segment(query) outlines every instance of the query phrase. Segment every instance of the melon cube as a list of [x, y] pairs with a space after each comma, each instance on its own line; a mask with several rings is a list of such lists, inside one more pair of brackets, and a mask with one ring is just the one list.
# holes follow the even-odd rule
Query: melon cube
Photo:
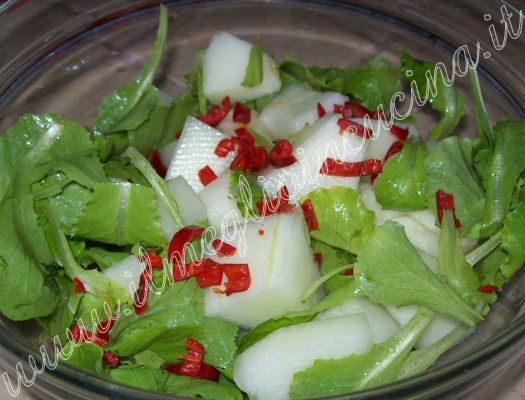
[[320, 276], [319, 269], [315, 261], [309, 243], [308, 231], [301, 210], [297, 208], [290, 212], [270, 216], [255, 222], [250, 222], [242, 226], [235, 226], [220, 238], [238, 249], [233, 256], [219, 258], [213, 255], [214, 260], [221, 263], [248, 264], [251, 278], [251, 284], [248, 290], [227, 296], [213, 292], [213, 288], [204, 288], [205, 315], [223, 319], [239, 325], [244, 328], [250, 329], [267, 320], [292, 311], [301, 311], [311, 307], [323, 296], [320, 289], [305, 302], [301, 302], [301, 297], [307, 288]]
[[273, 137], [270, 131], [261, 123], [259, 119], [259, 115], [257, 111], [252, 109], [251, 112], [251, 118], [249, 123], [245, 124], [238, 122], [233, 122], [233, 111], [231, 110], [223, 120], [218, 124], [216, 128], [228, 136], [236, 136], [235, 129], [244, 127], [246, 128], [250, 128], [269, 141], [273, 141]]
[[140, 281], [140, 277], [146, 266], [146, 262], [140, 262], [137, 256], [132, 255], [124, 259], [103, 270], [102, 273], [109, 279], [113, 281], [128, 291], [131, 299], [139, 286]]
[[183, 130], [175, 148], [174, 155], [170, 163], [166, 177], [166, 181], [177, 176], [182, 176], [195, 192], [199, 193], [204, 187], [198, 176], [198, 171], [205, 167], [209, 166], [214, 172], [218, 176], [228, 169], [235, 156], [235, 152], [231, 152], [224, 158], [220, 157], [215, 154], [215, 150], [219, 142], [227, 137], [223, 133], [193, 117], [188, 117], [185, 123]]
[[353, 354], [362, 354], [368, 352], [372, 345], [370, 329], [366, 317], [362, 314], [353, 314], [322, 320], [315, 320], [308, 323], [284, 327], [273, 332], [253, 345], [237, 357], [234, 364], [234, 380], [237, 385], [252, 398], [259, 400], [284, 400], [289, 399], [289, 390], [295, 373], [302, 371], [312, 366], [315, 360], [324, 359], [324, 360], [344, 358]]
[[327, 114], [312, 125], [304, 135], [295, 143], [293, 153], [298, 161], [285, 168], [276, 168], [270, 167], [263, 171], [259, 179], [259, 183], [267, 194], [273, 196], [282, 186], [286, 184], [291, 201], [295, 201], [318, 188], [329, 188], [333, 186], [341, 186], [356, 189], [359, 183], [359, 177], [341, 177], [325, 175], [319, 172], [326, 158], [331, 158], [352, 162], [363, 161], [365, 152], [364, 147], [365, 140], [361, 137], [344, 132], [340, 135], [340, 128], [337, 124], [339, 116], [331, 114]]
[[317, 104], [320, 103], [327, 113], [332, 113], [334, 104], [342, 104], [346, 101], [348, 101], [348, 97], [336, 92], [327, 92], [323, 93], [315, 91], [307, 84], [297, 84], [289, 87], [285, 89], [266, 106], [260, 116], [261, 123], [270, 131], [276, 139], [286, 139], [304, 128], [305, 124], [311, 125], [320, 118], [318, 116]]
[[263, 54], [263, 79], [261, 83], [253, 87], [247, 87], [240, 84], [244, 79], [252, 46], [250, 43], [225, 32], [218, 32], [213, 37], [203, 57], [203, 88], [205, 96], [213, 103], [219, 103], [225, 96], [229, 96], [232, 101], [247, 101], [280, 90], [281, 84], [279, 73], [272, 59], [267, 55]]

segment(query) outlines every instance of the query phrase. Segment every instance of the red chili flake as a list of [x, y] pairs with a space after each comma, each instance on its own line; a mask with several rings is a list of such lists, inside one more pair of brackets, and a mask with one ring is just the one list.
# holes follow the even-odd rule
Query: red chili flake
[[74, 285], [74, 289], [75, 293], [82, 293], [86, 291], [86, 290], [82, 282], [76, 277], [73, 280]]
[[370, 181], [371, 185], [373, 185], [378, 176], [378, 174], [373, 174], [371, 175], [370, 176]]
[[213, 170], [207, 165], [198, 171], [198, 175], [199, 179], [204, 186], [206, 186], [212, 182], [217, 179], [217, 176]]
[[476, 289], [480, 292], [485, 293], [493, 293], [497, 291], [498, 290], [498, 286], [491, 285], [489, 284], [485, 284], [487, 285], [480, 286]]
[[251, 282], [250, 272], [248, 264], [223, 264], [223, 269], [228, 281], [224, 283], [225, 290], [223, 291], [219, 289], [214, 289], [215, 293], [230, 295], [233, 293], [243, 292], [249, 289]]
[[322, 253], [320, 252], [316, 252], [315, 254], [314, 252], [314, 257], [316, 261], [320, 266], [322, 262]]
[[174, 234], [170, 242], [168, 249], [168, 259], [170, 263], [174, 264], [184, 264], [184, 252], [187, 245], [195, 238], [200, 238], [204, 233], [205, 229], [201, 227], [195, 226], [188, 226], [183, 228]]
[[[220, 374], [216, 368], [209, 364], [203, 362], [200, 369], [199, 374], [196, 378], [218, 382]], [[165, 369], [169, 372], [174, 374], [181, 375], [180, 371], [185, 362], [178, 362], [180, 363], [170, 364], [166, 365]]]
[[119, 357], [115, 354], [110, 351], [104, 350], [103, 353], [103, 359], [105, 363], [109, 365], [114, 367], [118, 365], [119, 361]]
[[260, 229], [259, 228], [258, 233], [261, 237], [262, 236], [264, 235], [264, 230]]
[[333, 107], [333, 113], [336, 114], [342, 114], [344, 109], [344, 106], [340, 104], [334, 104]]
[[174, 136], [175, 136], [176, 139], [179, 139], [182, 133], [182, 130], [181, 130], [177, 132], [176, 132]]
[[223, 139], [219, 142], [215, 150], [216, 155], [223, 158], [227, 156], [229, 152], [237, 150], [239, 152], [230, 165], [230, 170], [234, 170], [238, 168], [245, 172], [249, 170], [256, 171], [266, 168], [268, 165], [268, 155], [264, 147], [260, 146], [255, 146], [255, 140], [249, 131], [246, 128], [242, 127], [235, 130], [237, 137], [234, 137]]
[[150, 157], [150, 162], [152, 166], [157, 173], [160, 177], [165, 178], [167, 173], [168, 168], [165, 165], [162, 159], [160, 154], [158, 150], [153, 150]]
[[154, 252], [147, 252], [149, 253], [139, 255], [138, 258], [141, 263], [143, 262], [147, 262], [152, 268], [153, 269], [163, 269], [163, 261], [161, 257]]
[[212, 241], [212, 245], [215, 249], [218, 256], [219, 257], [233, 256], [236, 252], [236, 248], [227, 243], [224, 242], [218, 239], [214, 239], [216, 240]]
[[383, 165], [385, 164], [390, 157], [398, 153], [403, 149], [404, 145], [404, 143], [400, 141], [397, 141], [393, 143], [392, 144], [389, 148], [383, 160]]
[[348, 119], [340, 118], [337, 123], [340, 127], [339, 134], [342, 135], [346, 133], [358, 136], [363, 137], [367, 139], [371, 138], [373, 134], [373, 130], [369, 129], [358, 123], [354, 121]]
[[452, 194], [447, 193], [440, 189], [436, 193], [436, 202], [438, 217], [439, 222], [442, 223], [443, 213], [444, 210], [451, 210], [453, 214], [456, 229], [457, 228], [461, 228], [461, 224], [459, 220], [455, 217], [454, 199]]
[[343, 271], [343, 275], [348, 276], [353, 276], [354, 274], [354, 268], [352, 267], [349, 268]]
[[118, 316], [116, 315], [115, 315], [105, 321], [100, 322], [97, 326], [97, 335], [101, 338], [109, 342], [110, 338], [109, 337], [109, 332], [113, 327]]
[[196, 116], [196, 118], [205, 123], [213, 127], [217, 126], [226, 116], [228, 114], [230, 107], [230, 98], [227, 96], [222, 99], [222, 108], [217, 105], [213, 105], [205, 116]]
[[318, 221], [317, 221], [314, 209], [310, 199], [308, 199], [302, 203], [301, 207], [303, 211], [304, 218], [307, 224], [309, 231], [317, 230], [319, 227]]
[[202, 288], [221, 285], [222, 280], [223, 272], [223, 265], [214, 261], [210, 259], [206, 259], [204, 265], [204, 270], [195, 276], [198, 284]]
[[268, 156], [269, 163], [275, 168], [281, 168], [289, 166], [297, 162], [297, 158], [292, 154], [293, 150], [293, 146], [286, 140], [278, 140], [274, 146], [271, 150]]
[[251, 110], [250, 108], [245, 106], [241, 103], [240, 102], [236, 102], [233, 113], [233, 121], [245, 124], [249, 124], [251, 119]]
[[321, 174], [333, 176], [348, 177], [356, 177], [376, 174], [382, 172], [382, 161], [377, 159], [372, 159], [356, 162], [344, 162], [340, 160], [336, 160], [328, 157], [324, 162], [319, 172]]
[[288, 204], [289, 200], [289, 193], [287, 187], [283, 185], [280, 189], [275, 199], [273, 199], [267, 196], [265, 197], [265, 201], [261, 200], [255, 203], [258, 209], [261, 216], [264, 217], [281, 212], [287, 212], [294, 208]]
[[326, 113], [326, 112], [321, 103], [319, 101], [317, 104], [317, 111], [318, 117], [319, 119], [323, 117]]
[[398, 126], [392, 125], [390, 129], [390, 133], [392, 134], [401, 141], [404, 142], [408, 136], [409, 132], [408, 126], [407, 128], [402, 128]]
[[78, 343], [81, 344], [86, 341], [93, 343], [101, 347], [107, 345], [107, 341], [99, 337], [95, 334], [86, 330], [75, 324], [71, 327], [69, 336]]

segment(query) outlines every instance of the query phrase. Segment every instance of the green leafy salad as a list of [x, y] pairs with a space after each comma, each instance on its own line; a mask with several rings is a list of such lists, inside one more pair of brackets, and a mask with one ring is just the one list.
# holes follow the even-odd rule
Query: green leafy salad
[[[183, 396], [216, 399], [299, 399], [347, 393], [391, 382], [429, 369], [439, 356], [471, 333], [488, 312], [500, 289], [525, 262], [525, 122], [502, 119], [492, 126], [485, 109], [475, 69], [469, 70], [479, 135], [476, 139], [460, 139], [454, 134], [465, 111], [464, 102], [455, 88], [438, 81], [430, 91], [426, 77], [436, 66], [401, 52], [399, 70], [379, 56], [358, 67], [308, 67], [288, 56], [279, 65], [261, 48], [222, 31], [215, 34], [206, 49], [197, 52], [195, 69], [187, 75], [188, 91], [175, 99], [153, 85], [167, 35], [167, 9], [161, 5], [157, 37], [150, 57], [134, 80], [105, 97], [91, 128], [54, 114], [21, 116], [0, 138], [0, 272], [1, 314], [15, 321], [39, 319], [42, 339], [61, 344], [60, 360], [105, 378], [145, 389]], [[441, 115], [430, 131], [431, 141], [422, 141], [413, 117], [395, 121], [386, 110], [394, 94], [401, 90], [403, 81], [428, 94], [430, 106]]]

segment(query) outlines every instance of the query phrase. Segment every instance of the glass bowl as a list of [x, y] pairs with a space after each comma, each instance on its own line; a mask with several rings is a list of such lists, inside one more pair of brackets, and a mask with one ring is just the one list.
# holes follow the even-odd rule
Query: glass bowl
[[[279, 61], [287, 54], [310, 65], [347, 67], [361, 64], [377, 54], [398, 65], [400, 49], [404, 49], [422, 59], [444, 62], [450, 72], [454, 50], [466, 44], [474, 56], [478, 42], [481, 53], [479, 67], [481, 85], [491, 122], [503, 117], [522, 119], [525, 115], [525, 81], [522, 67], [525, 62], [524, 40], [508, 38], [503, 49], [495, 49], [490, 34], [491, 24], [500, 39], [505, 35], [500, 19], [502, 3], [494, 0], [479, 2], [472, 0], [463, 1], [401, 0], [390, 2], [356, 0], [346, 2], [322, 1], [181, 1], [168, 3], [170, 16], [168, 37], [161, 68], [156, 78], [156, 85], [174, 96], [186, 90], [184, 75], [193, 69], [195, 51], [206, 46], [214, 31], [225, 30], [252, 42], [258, 42]], [[114, 88], [123, 85], [135, 75], [149, 55], [157, 31], [158, 1], [17, 1], [9, 0], [0, 6], [0, 133], [24, 113], [58, 113], [88, 125], [94, 120], [100, 100]], [[525, 334], [524, 298], [525, 274], [519, 271], [505, 286], [491, 312], [473, 335], [447, 353], [429, 371], [407, 379], [367, 390], [333, 398], [338, 399], [458, 399], [463, 398], [494, 399], [522, 375], [524, 366], [515, 362], [524, 354]], [[35, 383], [27, 382], [31, 391], [42, 399], [173, 399], [178, 397], [149, 392], [108, 381], [62, 363], [37, 375]], [[25, 369], [29, 379], [33, 375], [28, 362], [31, 355], [40, 366], [41, 360], [38, 324], [33, 321], [14, 323], [0, 316], [0, 365], [13, 376], [17, 364]], [[476, 135], [476, 124], [468, 79], [458, 77], [455, 84], [466, 101], [466, 114], [458, 129], [466, 136]], [[419, 130], [425, 134], [425, 127], [434, 121], [435, 114], [425, 108], [414, 111]], [[508, 373], [510, 365], [518, 366]]]

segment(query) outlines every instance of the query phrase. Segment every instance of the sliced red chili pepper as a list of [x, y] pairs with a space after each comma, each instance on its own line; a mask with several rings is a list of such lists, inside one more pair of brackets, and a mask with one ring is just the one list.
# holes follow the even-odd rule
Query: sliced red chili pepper
[[378, 174], [373, 174], [371, 175], [370, 176], [370, 181], [371, 185], [373, 185], [378, 176]]
[[447, 193], [440, 189], [436, 193], [436, 202], [438, 217], [439, 222], [442, 223], [443, 213], [444, 210], [451, 210], [453, 214], [455, 226], [457, 229], [461, 228], [461, 224], [459, 220], [455, 217], [454, 199], [452, 194]]
[[351, 110], [352, 117], [359, 118], [365, 118], [367, 115], [371, 119], [385, 119], [383, 110], [379, 111], [375, 111], [373, 112], [358, 104], [349, 101], [345, 101], [343, 111], [342, 113], [344, 117], [344, 110]]
[[[202, 379], [213, 381], [217, 382], [219, 380], [220, 372], [216, 368], [209, 364], [203, 362], [198, 375], [197, 378]], [[185, 362], [178, 362], [180, 363], [170, 364], [166, 365], [165, 369], [169, 372], [174, 374], [181, 375], [180, 371]]]
[[109, 334], [110, 330], [112, 329], [118, 316], [119, 315], [115, 315], [105, 321], [100, 322], [97, 326], [97, 335], [108, 342], [110, 341]]
[[339, 134], [342, 135], [345, 133], [358, 136], [363, 137], [367, 139], [371, 138], [373, 134], [373, 130], [369, 129], [358, 123], [348, 119], [342, 118], [336, 123], [340, 126]]
[[356, 177], [376, 174], [382, 172], [382, 164], [381, 160], [375, 159], [369, 159], [357, 162], [344, 162], [340, 160], [336, 160], [328, 157], [324, 162], [319, 172], [321, 174], [333, 176], [348, 177]]
[[485, 293], [493, 293], [497, 291], [499, 289], [498, 286], [491, 285], [489, 284], [485, 284], [487, 285], [480, 286], [476, 289], [480, 292]]
[[217, 105], [213, 105], [205, 116], [196, 116], [196, 118], [205, 123], [213, 127], [217, 126], [226, 116], [228, 114], [230, 107], [230, 98], [227, 96], [222, 99], [222, 108]]
[[268, 156], [269, 163], [275, 168], [281, 168], [286, 167], [293, 164], [297, 162], [297, 158], [292, 154], [293, 150], [293, 146], [286, 140], [278, 140], [274, 146], [271, 150]]
[[326, 112], [324, 108], [320, 102], [318, 102], [317, 105], [317, 110], [318, 118], [321, 119], [326, 113]]
[[233, 121], [245, 124], [249, 124], [251, 119], [251, 109], [248, 107], [239, 102], [236, 102], [233, 113]]
[[301, 207], [303, 211], [304, 218], [307, 224], [309, 231], [317, 230], [319, 227], [318, 221], [317, 221], [314, 209], [310, 199], [306, 199], [301, 205]]
[[404, 143], [400, 141], [397, 141], [393, 143], [392, 144], [389, 148], [383, 160], [383, 165], [387, 162], [390, 157], [398, 153], [403, 149], [404, 145]]
[[234, 131], [238, 137], [242, 140], [243, 140], [252, 145], [255, 145], [255, 140], [250, 132], [245, 128], [243, 127], [239, 127], [241, 128], [236, 128]]
[[86, 291], [86, 290], [82, 282], [76, 277], [73, 279], [74, 289], [75, 293], [82, 293]]
[[236, 252], [236, 248], [229, 244], [222, 241], [218, 239], [216, 239], [212, 241], [212, 245], [215, 249], [218, 256], [219, 257], [225, 257], [234, 255]]
[[220, 264], [210, 259], [205, 259], [205, 267], [203, 271], [196, 275], [198, 285], [202, 288], [213, 286], [217, 286], [221, 284], [222, 280], [223, 272], [223, 268], [222, 264]]
[[224, 285], [225, 289], [224, 291], [218, 289], [214, 289], [214, 292], [222, 294], [226, 294], [228, 296], [234, 293], [243, 292], [249, 289], [251, 284], [251, 280], [249, 268], [248, 264], [223, 264], [223, 270], [228, 280]]
[[114, 367], [117, 366], [120, 360], [118, 356], [110, 351], [104, 350], [103, 353], [103, 359], [105, 363], [109, 365]]
[[390, 129], [390, 133], [392, 134], [401, 141], [404, 142], [408, 136], [409, 132], [408, 126], [407, 128], [402, 128], [398, 126], [394, 125], [392, 125]]
[[186, 247], [193, 239], [202, 237], [204, 233], [205, 229], [201, 227], [195, 226], [188, 226], [181, 229], [174, 234], [170, 242], [168, 249], [168, 258], [170, 263], [177, 264], [184, 264], [184, 252]]
[[152, 279], [152, 275], [151, 266], [147, 265], [145, 269], [140, 276], [139, 287], [134, 295], [134, 301], [133, 306], [136, 314], [139, 315], [143, 314], [148, 308], [147, 302], [149, 295], [149, 283]]
[[267, 196], [265, 197], [265, 201], [261, 200], [255, 203], [258, 209], [261, 216], [263, 217], [281, 212], [287, 212], [294, 208], [294, 207], [288, 204], [289, 198], [289, 193], [287, 187], [283, 185], [280, 189], [275, 199], [273, 199]]
[[158, 150], [153, 150], [150, 157], [150, 162], [152, 166], [157, 173], [160, 177], [165, 178], [167, 173], [167, 168], [162, 159], [160, 154]]
[[198, 175], [199, 179], [204, 186], [206, 186], [212, 182], [217, 179], [217, 176], [213, 170], [207, 165], [198, 171]]
[[163, 266], [164, 267], [162, 258], [154, 252], [147, 252], [149, 253], [139, 255], [139, 260], [141, 263], [145, 261], [153, 268], [151, 269], [163, 269]]
[[264, 230], [260, 229], [259, 228], [258, 233], [261, 237], [262, 236], [264, 235]]
[[74, 340], [78, 343], [81, 344], [86, 341], [93, 343], [101, 347], [107, 345], [107, 341], [99, 337], [95, 334], [86, 330], [75, 324], [71, 327], [70, 332], [70, 338]]
[[316, 261], [320, 266], [322, 262], [322, 253], [320, 252], [316, 252], [315, 254], [314, 252], [314, 257]]
[[200, 343], [193, 339], [188, 337], [186, 345], [187, 355], [179, 357], [184, 360], [182, 365], [179, 370], [178, 374], [188, 376], [194, 377], [198, 377], [200, 371], [204, 356], [204, 348]]
[[333, 113], [336, 114], [342, 114], [344, 109], [344, 106], [340, 104], [334, 104], [333, 107]]
[[173, 275], [174, 281], [181, 281], [198, 274], [204, 271], [205, 268], [203, 259], [198, 259], [184, 265], [178, 264], [173, 265]]
[[349, 268], [343, 271], [343, 275], [348, 276], [353, 276], [354, 274], [354, 268], [352, 267]]
[[234, 143], [231, 139], [227, 138], [220, 140], [214, 152], [218, 156], [222, 158], [224, 158], [228, 155], [230, 151], [234, 151], [235, 147]]

